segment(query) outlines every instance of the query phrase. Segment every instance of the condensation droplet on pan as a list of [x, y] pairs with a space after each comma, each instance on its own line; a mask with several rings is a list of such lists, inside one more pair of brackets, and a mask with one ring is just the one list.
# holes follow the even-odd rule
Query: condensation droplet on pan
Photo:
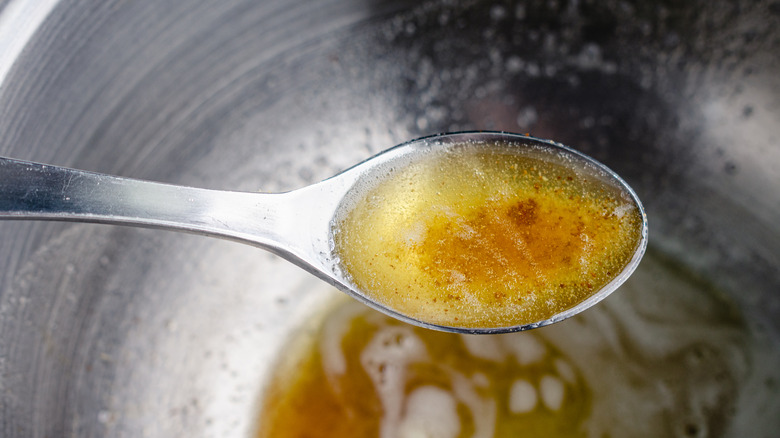
[[528, 76], [532, 77], [536, 77], [540, 76], [541, 72], [541, 70], [540, 66], [536, 63], [528, 63], [526, 67], [526, 72]]
[[113, 416], [109, 411], [105, 410], [100, 410], [98, 413], [98, 421], [103, 424], [106, 424], [112, 421]]
[[516, 121], [519, 127], [528, 129], [534, 126], [538, 120], [538, 114], [536, 110], [533, 106], [527, 106], [522, 108], [518, 114]]
[[594, 69], [599, 67], [602, 62], [602, 57], [601, 48], [596, 44], [590, 43], [585, 45], [577, 56], [577, 63], [580, 68], [587, 69]]
[[527, 14], [527, 12], [524, 4], [517, 4], [515, 8], [515, 18], [519, 20], [522, 20], [526, 18]]
[[523, 60], [517, 56], [513, 55], [507, 58], [506, 64], [506, 68], [507, 72], [512, 73], [518, 73], [523, 70], [525, 64]]
[[491, 19], [497, 21], [501, 20], [505, 18], [507, 14], [506, 10], [503, 6], [499, 5], [494, 5], [490, 10], [490, 15]]
[[593, 116], [587, 116], [580, 121], [580, 126], [587, 129], [591, 128], [596, 125], [595, 124], [596, 120]]

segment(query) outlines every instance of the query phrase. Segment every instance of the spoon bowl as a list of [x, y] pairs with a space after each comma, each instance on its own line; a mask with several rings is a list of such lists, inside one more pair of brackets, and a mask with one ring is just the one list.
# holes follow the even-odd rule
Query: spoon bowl
[[[0, 219], [35, 219], [120, 224], [174, 230], [227, 239], [263, 248], [292, 262], [368, 305], [406, 322], [443, 331], [480, 334], [511, 332], [539, 327], [563, 320], [584, 310], [608, 296], [628, 278], [640, 262], [647, 244], [647, 219], [641, 203], [634, 191], [616, 174], [601, 163], [561, 144], [522, 135], [493, 132], [470, 132], [429, 136], [393, 147], [331, 178], [301, 189], [283, 193], [255, 193], [210, 190], [144, 181], [0, 157]], [[500, 145], [522, 154], [554, 154], [570, 168], [586, 174], [611, 190], [616, 190], [636, 209], [639, 219], [638, 238], [626, 263], [607, 282], [580, 301], [537, 321], [483, 326], [461, 326], [417, 317], [388, 305], [358, 286], [344, 265], [335, 236], [339, 230], [339, 219], [349, 212], [360, 199], [370, 194], [368, 190], [390, 174], [430, 155], [455, 150], [464, 145], [489, 149]]]

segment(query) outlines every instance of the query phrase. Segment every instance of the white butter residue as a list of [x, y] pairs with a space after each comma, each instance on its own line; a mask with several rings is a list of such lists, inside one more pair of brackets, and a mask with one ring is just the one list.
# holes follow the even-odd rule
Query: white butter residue
[[453, 370], [449, 370], [450, 379], [452, 383], [452, 387], [457, 400], [466, 405], [471, 412], [471, 416], [473, 420], [474, 432], [471, 438], [494, 438], [497, 415], [497, 403], [494, 397], [483, 396], [478, 392], [477, 387], [481, 383], [478, 374], [471, 379], [458, 372]]
[[406, 377], [409, 363], [426, 360], [428, 355], [425, 344], [414, 333], [411, 327], [405, 326], [387, 326], [380, 329], [361, 353], [360, 362], [373, 383], [383, 407], [384, 413], [380, 428], [380, 437], [385, 438], [396, 438], [399, 425], [402, 418]]
[[355, 317], [365, 312], [360, 306], [340, 306], [333, 316], [326, 319], [323, 328], [323, 336], [320, 338], [323, 366], [328, 376], [335, 375], [342, 375], [346, 372], [347, 366], [346, 358], [342, 349], [341, 343], [350, 328], [350, 321]]

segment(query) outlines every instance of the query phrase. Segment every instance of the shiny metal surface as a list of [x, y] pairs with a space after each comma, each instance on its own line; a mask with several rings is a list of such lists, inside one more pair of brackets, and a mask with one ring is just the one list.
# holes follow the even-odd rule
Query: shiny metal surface
[[[780, 10], [774, 1], [661, 2], [619, 1], [436, 2], [344, 1], [174, 1], [90, 2], [16, 0], [0, 2], [0, 48], [0, 82], [0, 155], [176, 184], [250, 191], [287, 191], [321, 180], [393, 144], [435, 132], [480, 129], [528, 132], [570, 145], [607, 164], [636, 188], [650, 219], [650, 248], [664, 253], [732, 298], [760, 332], [776, 337], [780, 318], [780, 180], [779, 115], [780, 107]], [[0, 224], [0, 436], [248, 436], [254, 426], [257, 404], [272, 364], [284, 349], [287, 336], [332, 294], [295, 267], [249, 247], [194, 236], [100, 225], [5, 222]]]
[[126, 225], [178, 231], [230, 240], [263, 248], [313, 272], [333, 285], [344, 283], [330, 254], [330, 224], [342, 200], [357, 178], [371, 171], [376, 166], [367, 162], [349, 171], [302, 189], [283, 193], [258, 193], [203, 189], [186, 186], [159, 183], [0, 157], [0, 219], [46, 220]]

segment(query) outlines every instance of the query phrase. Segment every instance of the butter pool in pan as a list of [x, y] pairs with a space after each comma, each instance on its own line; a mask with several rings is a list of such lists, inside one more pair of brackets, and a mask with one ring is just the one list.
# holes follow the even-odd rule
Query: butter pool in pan
[[780, 419], [753, 420], [779, 408], [780, 356], [769, 340], [754, 330], [723, 295], [694, 279], [657, 254], [649, 253], [632, 278], [615, 294], [593, 309], [556, 325], [532, 331], [499, 335], [461, 335], [438, 332], [406, 325], [349, 300], [338, 299], [312, 326], [301, 329], [283, 353], [267, 388], [256, 437], [426, 437], [437, 438], [526, 436], [571, 437], [669, 436], [684, 437], [727, 436], [731, 430], [749, 434], [755, 426], [765, 430], [767, 420], [780, 427]]

